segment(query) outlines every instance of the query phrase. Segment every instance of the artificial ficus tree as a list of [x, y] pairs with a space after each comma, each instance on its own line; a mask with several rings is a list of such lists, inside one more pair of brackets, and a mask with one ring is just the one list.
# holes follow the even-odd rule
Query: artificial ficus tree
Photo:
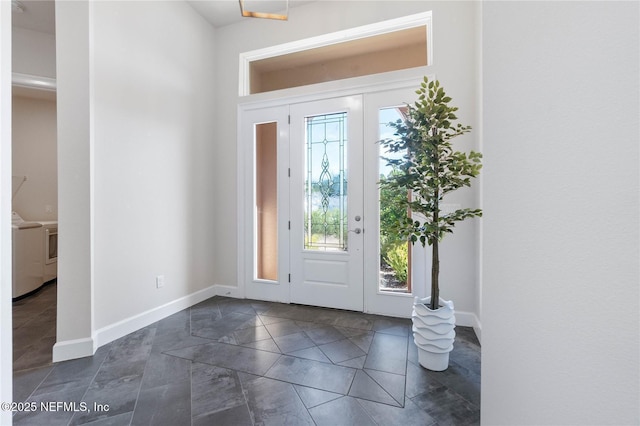
[[403, 238], [413, 243], [420, 241], [424, 247], [428, 243], [432, 248], [431, 292], [430, 309], [435, 310], [439, 305], [439, 259], [438, 244], [447, 233], [452, 233], [456, 222], [483, 215], [481, 210], [465, 208], [445, 213], [441, 211], [441, 204], [445, 195], [459, 188], [471, 186], [471, 179], [480, 173], [482, 153], [472, 151], [468, 153], [455, 151], [452, 146], [452, 139], [469, 132], [472, 127], [455, 124], [457, 107], [450, 106], [451, 98], [447, 96], [437, 80], [430, 82], [426, 76], [417, 91], [418, 99], [414, 104], [408, 104], [406, 118], [389, 124], [395, 129], [393, 138], [386, 139], [379, 141], [388, 151], [403, 154], [397, 158], [386, 158], [387, 164], [399, 171], [380, 183], [383, 188], [392, 189], [402, 188], [412, 195], [406, 199], [407, 215], [397, 222], [395, 231]]

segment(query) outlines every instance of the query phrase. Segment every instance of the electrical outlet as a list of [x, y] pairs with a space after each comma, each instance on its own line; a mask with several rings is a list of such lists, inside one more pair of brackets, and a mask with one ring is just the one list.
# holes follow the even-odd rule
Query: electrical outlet
[[160, 275], [156, 277], [156, 286], [157, 288], [161, 288], [164, 287], [165, 283], [165, 279], [164, 275]]

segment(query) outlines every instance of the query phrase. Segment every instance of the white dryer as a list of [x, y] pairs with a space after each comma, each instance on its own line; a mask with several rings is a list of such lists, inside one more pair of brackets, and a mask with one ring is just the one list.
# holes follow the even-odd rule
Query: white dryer
[[38, 221], [43, 227], [43, 239], [44, 243], [43, 252], [44, 257], [43, 260], [44, 269], [43, 274], [43, 283], [47, 283], [57, 278], [57, 257], [58, 253], [57, 249], [58, 245], [58, 221]]
[[38, 222], [26, 222], [15, 212], [13, 212], [12, 219], [12, 298], [15, 299], [28, 294], [40, 288], [43, 284], [44, 272], [44, 248], [43, 225]]

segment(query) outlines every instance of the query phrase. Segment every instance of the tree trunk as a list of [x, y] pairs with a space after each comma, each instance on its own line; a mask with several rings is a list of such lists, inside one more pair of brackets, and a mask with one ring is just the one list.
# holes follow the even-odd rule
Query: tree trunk
[[431, 284], [431, 298], [430, 309], [434, 310], [438, 309], [439, 305], [439, 264], [438, 241], [437, 237], [432, 244], [432, 261]]
[[[432, 241], [432, 259], [431, 300], [430, 307], [433, 311], [439, 308], [439, 260], [438, 245], [440, 236], [439, 227], [439, 211], [441, 183], [438, 179], [433, 196], [434, 206], [432, 223], [435, 227], [435, 229]], [[440, 168], [440, 161], [441, 153], [437, 145], [432, 153], [433, 157], [431, 159], [434, 170], [434, 175], [439, 178], [441, 173]], [[436, 128], [432, 128], [431, 132], [434, 138], [437, 136], [438, 132]]]

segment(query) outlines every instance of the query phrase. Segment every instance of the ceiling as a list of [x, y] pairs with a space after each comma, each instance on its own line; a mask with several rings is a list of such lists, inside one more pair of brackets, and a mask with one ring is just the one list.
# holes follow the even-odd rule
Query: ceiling
[[16, 11], [15, 8], [12, 14], [12, 26], [51, 34], [55, 34], [55, 9], [53, 0], [19, 0], [19, 3], [22, 7], [22, 11]]
[[[240, 14], [239, 0], [187, 0], [188, 3], [215, 27], [219, 27], [254, 18], [243, 18]], [[268, 13], [283, 12], [286, 8], [286, 0], [244, 0], [246, 10], [257, 12], [270, 12]], [[289, 0], [289, 9], [308, 3], [312, 3], [314, 1]]]
[[[23, 7], [23, 11], [19, 13], [14, 11], [12, 15], [14, 26], [27, 29], [51, 34], [55, 34], [55, 13], [54, 0], [18, 0]], [[240, 14], [239, 0], [186, 0], [190, 5], [209, 22], [215, 27], [220, 27], [253, 18], [243, 18]], [[286, 6], [286, 0], [245, 0], [245, 9], [254, 11], [267, 12], [282, 12]], [[313, 1], [289, 0], [290, 9]]]

